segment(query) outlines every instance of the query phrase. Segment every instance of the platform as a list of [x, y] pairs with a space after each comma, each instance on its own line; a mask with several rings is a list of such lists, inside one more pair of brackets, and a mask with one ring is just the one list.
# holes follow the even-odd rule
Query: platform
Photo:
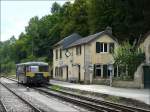
[[119, 88], [113, 87], [102, 85], [94, 85], [96, 84], [87, 85], [83, 84], [85, 85], [71, 83], [62, 81], [50, 80], [50, 82], [51, 84], [60, 86], [74, 89], [78, 89], [80, 90], [94, 92], [104, 94], [116, 96], [122, 97], [129, 98], [133, 99], [138, 100], [145, 103], [150, 105], [150, 89], [139, 89], [123, 88]]

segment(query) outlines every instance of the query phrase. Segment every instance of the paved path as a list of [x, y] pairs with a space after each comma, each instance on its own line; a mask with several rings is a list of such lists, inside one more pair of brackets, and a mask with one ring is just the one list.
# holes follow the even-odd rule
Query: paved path
[[108, 94], [116, 96], [118, 96], [122, 97], [135, 99], [146, 103], [146, 104], [150, 104], [150, 88], [149, 90], [147, 89], [136, 89], [120, 88], [113, 87], [102, 85], [93, 85], [95, 84], [89, 85], [83, 85], [70, 83], [61, 81], [51, 80], [50, 81], [51, 85], [52, 84], [61, 86], [70, 88], [83, 90], [86, 91], [90, 91], [104, 94]]

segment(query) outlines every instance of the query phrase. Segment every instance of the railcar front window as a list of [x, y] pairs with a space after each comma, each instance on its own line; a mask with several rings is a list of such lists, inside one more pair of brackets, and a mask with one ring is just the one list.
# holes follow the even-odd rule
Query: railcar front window
[[40, 66], [39, 68], [39, 72], [48, 72], [48, 66]]

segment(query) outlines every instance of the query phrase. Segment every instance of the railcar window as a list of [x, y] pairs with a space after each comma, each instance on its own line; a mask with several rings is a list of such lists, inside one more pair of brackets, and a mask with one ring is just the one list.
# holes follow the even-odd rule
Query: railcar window
[[24, 72], [24, 67], [22, 66], [18, 66], [17, 69], [18, 72]]
[[48, 66], [39, 66], [39, 72], [48, 72]]

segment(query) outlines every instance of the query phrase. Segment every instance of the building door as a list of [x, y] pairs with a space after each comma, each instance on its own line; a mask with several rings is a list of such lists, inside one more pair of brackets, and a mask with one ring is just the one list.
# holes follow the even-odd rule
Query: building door
[[78, 65], [78, 81], [80, 82], [81, 79], [80, 78], [81, 75], [80, 70], [80, 65]]
[[144, 88], [150, 88], [150, 66], [143, 66], [144, 78]]
[[66, 66], [66, 81], [68, 81], [68, 66]]
[[96, 65], [95, 68], [95, 77], [101, 77], [102, 72], [101, 74], [102, 71], [101, 70], [101, 65]]

